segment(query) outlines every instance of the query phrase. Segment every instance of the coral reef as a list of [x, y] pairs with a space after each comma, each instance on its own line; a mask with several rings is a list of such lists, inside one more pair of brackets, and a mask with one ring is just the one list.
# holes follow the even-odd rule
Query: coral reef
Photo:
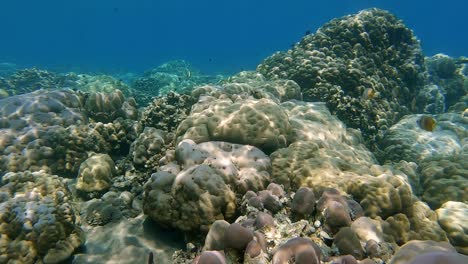
[[200, 101], [193, 107], [191, 113], [185, 120], [180, 123], [176, 133], [177, 142], [187, 139], [191, 139], [198, 143], [210, 141], [224, 141], [233, 143], [253, 145], [269, 153], [279, 148], [287, 146], [287, 140], [290, 130], [290, 126], [287, 115], [277, 104], [270, 100], [266, 99], [257, 100], [253, 99], [235, 100], [227, 99], [209, 100], [208, 97], [206, 101]]
[[86, 112], [87, 116], [97, 122], [102, 122], [106, 123], [111, 122], [117, 118], [121, 117], [125, 119], [129, 119], [136, 120], [138, 117], [138, 112], [136, 108], [136, 103], [134, 99], [130, 98], [126, 100], [123, 94], [120, 90], [116, 90], [111, 93], [100, 93], [102, 92], [86, 94], [85, 99], [84, 105]]
[[[466, 65], [458, 62], [458, 60], [443, 54], [437, 54], [426, 59], [426, 63], [428, 74], [428, 81], [440, 87], [440, 91], [437, 95], [436, 99], [442, 95], [445, 108], [441, 110], [446, 110], [458, 102], [460, 97], [467, 95], [468, 91], [467, 81], [468, 79], [465, 71]], [[440, 113], [439, 111], [434, 113]]]
[[85, 160], [80, 166], [77, 179], [76, 188], [79, 191], [86, 193], [101, 192], [105, 191], [109, 189], [112, 181], [112, 178], [115, 174], [115, 166], [113, 161], [111, 157], [107, 154], [94, 154]]
[[468, 215], [468, 207], [466, 199], [464, 203], [451, 201], [445, 203], [438, 209], [436, 211], [438, 217], [438, 221], [441, 226], [447, 234], [450, 242], [457, 250], [459, 252], [466, 255], [468, 254], [468, 223], [466, 219]]
[[420, 163], [420, 181], [423, 189], [422, 200], [428, 203], [433, 209], [438, 209], [444, 202], [451, 201], [468, 202], [468, 163], [465, 161], [468, 159], [468, 155], [464, 153], [447, 157], [432, 157], [427, 159]]
[[192, 106], [196, 101], [190, 96], [171, 92], [166, 95], [155, 98], [144, 110], [141, 116], [140, 121], [143, 126], [156, 128], [169, 133], [174, 133], [177, 127], [188, 115]]
[[269, 181], [270, 160], [267, 155], [254, 147], [221, 142], [208, 142], [197, 144], [191, 140], [183, 140], [178, 145], [174, 153], [168, 152], [165, 158], [166, 165], [162, 166], [158, 172], [154, 173], [145, 185], [144, 190], [143, 208], [145, 213], [159, 224], [187, 231], [206, 230], [215, 220], [224, 219], [231, 219], [235, 214], [237, 208], [236, 196], [242, 195], [248, 190], [259, 190], [264, 189]]
[[134, 142], [130, 145], [130, 154], [132, 158], [133, 163], [137, 166], [146, 166], [153, 159], [158, 160], [164, 156], [165, 148], [165, 135], [162, 131], [152, 127], [145, 127], [143, 131]]
[[[389, 263], [392, 264], [402, 264], [411, 263], [415, 264], [424, 263], [431, 263], [433, 262], [419, 261], [412, 261], [415, 259], [425, 255], [426, 254], [445, 254], [450, 255], [454, 254], [457, 260], [454, 262], [448, 262], [444, 261], [440, 263], [465, 263], [468, 257], [456, 253], [455, 249], [448, 243], [444, 242], [425, 241], [415, 240], [409, 242], [400, 248], [396, 253]], [[433, 260], [436, 258], [428, 258]]]
[[201, 74], [196, 70], [190, 66], [188, 62], [181, 60], [174, 60], [161, 65], [144, 73], [142, 77], [138, 78], [133, 82], [132, 87], [139, 95], [137, 97], [138, 106], [145, 106], [151, 103], [153, 97], [166, 95], [172, 92], [183, 94], [188, 94], [196, 86], [203, 84], [219, 82], [222, 78], [222, 76], [206, 76]]
[[461, 153], [465, 147], [468, 134], [467, 130], [468, 126], [468, 120], [458, 114], [452, 113], [446, 113], [432, 116], [436, 123], [434, 130], [428, 131], [422, 128], [418, 123], [422, 115], [408, 115], [404, 117], [396, 124], [391, 127], [387, 132], [380, 145], [381, 153], [377, 152], [379, 159], [383, 162], [405, 160], [411, 162], [419, 162], [427, 158], [435, 156], [442, 157], [448, 157]]
[[[465, 58], [455, 59], [439, 54], [424, 60], [419, 44], [411, 30], [390, 13], [377, 9], [369, 9], [328, 22], [314, 34], [308, 34], [288, 51], [274, 54], [257, 67], [257, 71], [243, 71], [226, 79], [219, 76], [204, 76], [184, 61], [171, 61], [147, 72], [141, 78], [131, 73], [116, 77], [94, 74], [56, 73], [34, 69], [26, 69], [0, 77], [0, 263], [171, 263], [243, 263], [247, 264], [312, 263], [465, 263], [467, 251], [468, 173], [467, 163], [468, 71]], [[133, 84], [130, 88], [119, 77]]]
[[418, 167], [415, 177], [411, 182], [414, 189], [422, 195], [422, 200], [428, 203], [433, 209], [437, 209], [444, 203], [448, 201], [457, 201], [464, 202], [468, 201], [467, 192], [468, 188], [467, 177], [466, 151], [468, 148], [467, 142], [468, 134], [468, 123], [466, 118], [456, 113], [447, 113], [435, 115], [436, 125], [434, 131], [427, 131], [421, 128], [417, 122], [422, 115], [409, 115], [404, 117], [396, 124], [389, 129], [382, 142], [381, 148], [383, 152], [377, 153], [379, 158], [383, 162], [396, 162], [403, 160], [416, 163]]
[[7, 78], [6, 81], [7, 85], [5, 90], [7, 91], [9, 95], [16, 95], [23, 94], [31, 92], [42, 89], [55, 89], [64, 88], [63, 84], [67, 80], [64, 77], [52, 72], [35, 68], [30, 68], [26, 69], [20, 70], [15, 73]]
[[59, 263], [67, 259], [84, 241], [84, 232], [80, 229], [79, 217], [70, 193], [60, 177], [40, 172], [26, 172], [14, 173], [10, 172], [3, 176], [0, 185], [0, 262], [7, 263], [12, 259], [22, 263]]
[[289, 51], [276, 53], [268, 58], [258, 66], [257, 70], [269, 78], [278, 79], [290, 79], [296, 81], [302, 89], [303, 96], [306, 101], [324, 101], [331, 112], [350, 127], [361, 129], [364, 137], [372, 145], [381, 138], [385, 131], [403, 115], [408, 114], [415, 104], [412, 100], [424, 84], [424, 60], [419, 43], [414, 36], [412, 31], [393, 15], [385, 11], [377, 9], [368, 9], [355, 14], [332, 20], [324, 25], [314, 34], [307, 35]]
[[106, 124], [100, 123], [90, 123], [83, 105], [84, 98], [82, 94], [68, 90], [41, 90], [32, 93], [4, 98], [0, 100], [0, 175], [8, 171], [17, 172], [26, 170], [35, 171], [44, 170], [50, 173], [65, 176], [76, 175], [80, 164], [87, 158], [87, 152], [106, 153], [115, 154], [124, 152], [125, 156], [131, 144], [141, 129], [139, 125], [133, 120], [118, 118]]

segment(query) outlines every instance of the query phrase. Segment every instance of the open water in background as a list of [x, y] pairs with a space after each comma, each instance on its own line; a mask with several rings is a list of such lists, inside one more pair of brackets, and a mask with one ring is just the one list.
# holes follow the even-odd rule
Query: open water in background
[[110, 73], [130, 71], [139, 72], [173, 59], [185, 59], [205, 73], [233, 73], [243, 70], [254, 69], [259, 62], [276, 51], [288, 49], [292, 43], [299, 41], [306, 31], [314, 32], [320, 26], [331, 19], [356, 12], [364, 8], [377, 7], [389, 10], [405, 22], [422, 42], [424, 53], [429, 56], [441, 52], [454, 57], [468, 54], [468, 36], [466, 12], [468, 8], [468, 0], [409, 0], [405, 1], [387, 0], [329, 0], [323, 1], [301, 0], [239, 0], [235, 1], [211, 0], [192, 1], [188, 0], [40, 0], [0, 0], [0, 62], [11, 62], [23, 67], [33, 66], [66, 71], [94, 71]]

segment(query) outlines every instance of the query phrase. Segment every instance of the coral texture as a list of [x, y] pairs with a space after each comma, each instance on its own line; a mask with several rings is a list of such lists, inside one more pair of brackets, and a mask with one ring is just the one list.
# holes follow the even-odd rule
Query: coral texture
[[332, 113], [337, 115], [344, 123], [353, 128], [360, 128], [365, 138], [372, 143], [381, 138], [385, 131], [404, 114], [409, 113], [410, 109], [415, 107], [412, 100], [424, 84], [424, 61], [420, 46], [413, 34], [403, 23], [391, 14], [385, 11], [377, 9], [368, 9], [355, 14], [332, 20], [324, 25], [314, 34], [307, 35], [291, 49], [285, 52], [278, 52], [268, 58], [258, 66], [257, 70], [268, 78], [281, 79], [290, 79], [296, 81], [302, 89], [303, 96], [306, 101], [322, 101], [326, 103]]
[[209, 226], [216, 220], [223, 219], [231, 219], [234, 215], [237, 208], [236, 195], [242, 196], [248, 190], [260, 190], [265, 188], [269, 181], [270, 160], [264, 153], [255, 147], [221, 142], [208, 142], [197, 144], [191, 140], [183, 140], [178, 144], [173, 157], [165, 156], [168, 163], [160, 168], [158, 172], [154, 173], [145, 185], [143, 205], [144, 212], [157, 222], [165, 226], [169, 226], [186, 231], [203, 230], [208, 231]]
[[79, 226], [79, 216], [73, 205], [72, 197], [65, 185], [59, 177], [41, 172], [31, 172], [27, 171], [19, 173], [8, 173], [1, 178], [0, 189], [0, 262], [6, 263], [10, 260], [16, 260], [22, 263], [33, 263], [37, 262], [48, 263], [59, 263], [69, 257], [84, 241], [83, 233]]

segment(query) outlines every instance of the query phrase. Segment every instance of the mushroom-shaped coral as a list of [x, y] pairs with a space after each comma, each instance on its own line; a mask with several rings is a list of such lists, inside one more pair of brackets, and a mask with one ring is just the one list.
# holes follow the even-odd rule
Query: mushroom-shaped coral
[[244, 227], [238, 223], [233, 223], [225, 230], [224, 237], [224, 242], [225, 248], [231, 248], [240, 250], [244, 250], [249, 243], [253, 238], [254, 236], [252, 231]]
[[227, 262], [224, 253], [221, 251], [204, 251], [201, 255], [196, 257], [192, 263], [193, 264], [227, 264]]
[[350, 212], [346, 199], [340, 194], [338, 190], [334, 189], [326, 189], [323, 193], [317, 204], [317, 209], [323, 216], [325, 220], [325, 224], [328, 230], [333, 233], [336, 233], [341, 227], [350, 226], [352, 221], [351, 219]]
[[334, 243], [338, 249], [341, 255], [351, 255], [358, 259], [362, 259], [364, 256], [364, 252], [360, 243], [360, 241], [355, 232], [349, 227], [342, 227], [336, 235], [334, 239]]
[[417, 257], [417, 256], [435, 252], [442, 253], [456, 253], [456, 251], [449, 243], [445, 242], [439, 242], [427, 240], [427, 241], [416, 240], [412, 240], [404, 245], [396, 252], [392, 258], [389, 263], [392, 264], [404, 264], [409, 263]]
[[468, 256], [462, 255], [463, 254], [444, 252], [430, 252], [432, 253], [427, 253], [417, 256], [410, 262], [407, 264], [437, 264], [441, 263], [446, 264], [457, 264], [468, 263]]
[[302, 187], [298, 189], [293, 198], [291, 208], [292, 212], [301, 216], [310, 216], [313, 212], [315, 208], [315, 201], [316, 203], [315, 196], [313, 190], [307, 187]]
[[289, 239], [286, 243], [285, 243], [280, 246], [276, 249], [272, 260], [272, 264], [287, 264], [290, 260], [295, 259], [296, 263], [304, 264], [308, 263], [313, 264], [320, 264], [321, 254], [320, 248], [312, 241], [308, 239], [300, 237]]

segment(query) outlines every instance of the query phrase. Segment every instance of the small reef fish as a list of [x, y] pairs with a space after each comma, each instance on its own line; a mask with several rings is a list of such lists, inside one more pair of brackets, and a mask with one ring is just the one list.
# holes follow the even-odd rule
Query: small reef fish
[[436, 120], [430, 116], [426, 115], [423, 115], [417, 122], [420, 127], [421, 128], [427, 131], [431, 132], [435, 129], [436, 125]]
[[378, 94], [374, 89], [370, 88], [366, 88], [363, 93], [361, 97], [362, 100], [369, 100], [375, 98]]

